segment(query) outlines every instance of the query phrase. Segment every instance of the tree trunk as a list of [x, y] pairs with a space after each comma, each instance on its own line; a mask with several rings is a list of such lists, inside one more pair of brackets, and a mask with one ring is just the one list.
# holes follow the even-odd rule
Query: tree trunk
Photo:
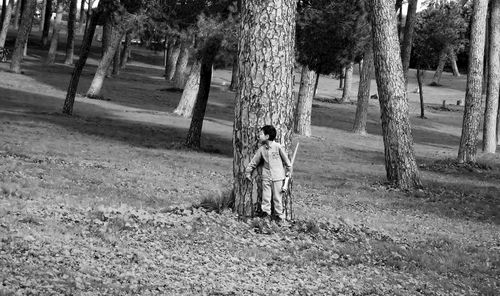
[[192, 66], [188, 79], [183, 91], [182, 96], [177, 107], [174, 112], [176, 114], [187, 118], [191, 117], [193, 113], [193, 109], [195, 105], [199, 91], [200, 79], [202, 63], [202, 57], [197, 58]]
[[374, 61], [380, 104], [383, 138], [385, 150], [385, 164], [388, 181], [393, 185], [402, 189], [420, 188], [422, 186], [414, 154], [413, 141], [409, 119], [409, 110], [400, 52], [399, 41], [396, 35], [397, 31], [396, 19], [394, 15], [392, 1], [380, 0], [371, 0], [372, 16], [372, 26]]
[[295, 117], [295, 121], [294, 128], [296, 133], [307, 137], [311, 137], [311, 121], [312, 105], [314, 96], [315, 84], [317, 76], [316, 72], [313, 70], [309, 70], [308, 66], [303, 66], [302, 70], [301, 79]]
[[237, 91], [238, 85], [238, 65], [239, 63], [237, 53], [235, 53], [233, 58], [232, 73], [231, 78], [231, 82], [229, 88], [230, 91]]
[[186, 141], [186, 146], [192, 148], [200, 148], [200, 144], [202, 128], [206, 108], [209, 94], [212, 76], [212, 70], [213, 62], [218, 51], [223, 37], [213, 37], [208, 40], [202, 52], [202, 57], [201, 61], [200, 74], [199, 89], [197, 94], [191, 122]]
[[16, 31], [19, 27], [19, 23], [21, 19], [22, 11], [22, 5], [23, 1], [27, 1], [25, 0], [17, 0], [15, 8], [14, 23], [14, 29], [16, 29]]
[[11, 60], [10, 70], [15, 73], [21, 73], [21, 63], [23, 58], [24, 46], [28, 42], [29, 34], [31, 30], [32, 23], [36, 5], [36, 0], [29, 0], [26, 4], [26, 6], [23, 13], [21, 22], [16, 39], [15, 45]]
[[41, 40], [42, 42], [42, 47], [47, 47], [49, 43], [49, 35], [51, 23], [52, 11], [52, 1], [48, 0], [47, 0], [45, 4], [44, 14], [44, 18], [42, 36]]
[[454, 49], [450, 47], [449, 55], [450, 59], [451, 66], [452, 68], [453, 74], [455, 77], [459, 77], [461, 76], [457, 65], [457, 59], [456, 54]]
[[42, 32], [43, 30], [43, 25], [45, 22], [45, 16], [46, 4], [47, 0], [42, 0], [42, 10], [40, 15], [41, 19], [40, 18], [39, 31]]
[[497, 120], [500, 89], [500, 1], [492, 1], [491, 8], [491, 16], [489, 26], [489, 49], [488, 68], [489, 82], [487, 88], [486, 106], [485, 111], [483, 134], [483, 151], [489, 153], [495, 153], [497, 144], [496, 133]]
[[132, 36], [130, 32], [128, 32], [127, 34], [126, 32], [125, 42], [122, 50], [121, 57], [120, 65], [121, 69], [125, 69], [130, 55], [131, 43]]
[[80, 28], [84, 27], [83, 24], [85, 21], [85, 4], [86, 0], [81, 0], [80, 5], [79, 15], [78, 20], [79, 26]]
[[[121, 42], [122, 36], [121, 38], [116, 51], [115, 52], [113, 60], [113, 64], [112, 75], [116, 77], [117, 76], [119, 75], [120, 69], [120, 65], [121, 55], [120, 57], [121, 51]], [[123, 35], [124, 34], [120, 35], [123, 36]]]
[[175, 87], [179, 89], [183, 89], [186, 81], [185, 73], [189, 58], [189, 42], [182, 42], [182, 43], [179, 56], [176, 65], [176, 67], [173, 79], [174, 81]]
[[7, 6], [7, 0], [2, 0], [2, 10], [1, 12], [0, 23], [2, 23], [2, 25], [5, 18]]
[[76, 93], [78, 86], [79, 80], [89, 54], [92, 42], [97, 24], [98, 16], [97, 14], [91, 14], [89, 21], [89, 25], [84, 35], [79, 55], [79, 59], [72, 73], [71, 79], [67, 91], [67, 93], [62, 112], [65, 114], [71, 115], [73, 111], [73, 107]]
[[272, 124], [277, 130], [276, 142], [281, 142], [287, 149], [291, 146], [293, 119], [293, 91], [294, 81], [293, 77], [294, 57], [296, 0], [275, 1], [271, 0], [251, 0], [242, 2], [242, 9], [240, 25], [239, 52], [239, 90], [236, 96], [233, 135], [233, 173], [234, 179], [233, 193], [235, 209], [242, 217], [253, 215], [254, 206], [258, 203], [258, 198], [253, 198], [254, 186], [245, 179], [245, 168], [258, 147], [257, 136], [260, 129], [267, 124]]
[[106, 21], [102, 28], [102, 32], [101, 51], [101, 59], [104, 54], [107, 48], [109, 47], [111, 38], [112, 31], [113, 29], [112, 24], [110, 21]]
[[353, 128], [354, 133], [362, 135], [366, 135], [367, 131], [366, 130], [368, 109], [370, 96], [371, 78], [374, 66], [373, 61], [373, 51], [371, 43], [365, 50], [363, 61], [363, 67], [360, 73], [360, 79], [358, 91], [357, 105], [355, 118]]
[[13, 5], [14, 7], [14, 1], [16, 0], [9, 0], [9, 2], [6, 8], [6, 14], [2, 24], [2, 29], [0, 33], [0, 47], [5, 47], [5, 43], [9, 27], [12, 13]]
[[342, 72], [339, 78], [339, 85], [338, 89], [341, 90], [339, 89], [344, 89], [344, 81], [346, 70], [345, 66], [343, 69], [342, 67]]
[[118, 49], [121, 39], [124, 33], [116, 27], [113, 27], [111, 36], [110, 41], [110, 45], [106, 49], [102, 58], [98, 65], [98, 67], [95, 74], [88, 91], [87, 92], [86, 97], [91, 98], [102, 99], [101, 92], [104, 80], [105, 77], [113, 59], [114, 59], [115, 53]]
[[421, 113], [420, 118], [424, 119], [426, 118], [425, 116], [424, 101], [423, 94], [422, 79], [423, 73], [419, 66], [417, 69], [417, 79], [419, 92], [420, 104]]
[[471, 21], [471, 34], [468, 71], [464, 113], [461, 138], [458, 154], [458, 162], [462, 163], [467, 162], [476, 162], [477, 147], [482, 99], [483, 60], [485, 40], [485, 32], [488, 0], [474, 0], [474, 6]]
[[61, 25], [62, 17], [64, 10], [64, 1], [62, 0], [58, 0], [57, 3], [57, 8], [56, 17], [53, 29], [49, 51], [46, 60], [45, 64], [53, 64], [55, 61], [58, 43], [60, 30], [61, 30]]
[[176, 37], [169, 45], [168, 61], [165, 70], [165, 79], [169, 81], [173, 79], [175, 73], [177, 61], [179, 56], [181, 47], [180, 42]]
[[74, 45], [75, 29], [77, 4], [77, 0], [71, 0], [69, 4], [70, 4], [69, 11], [69, 16], [67, 26], [68, 33], [67, 34], [66, 55], [65, 64], [70, 65], [74, 64], [73, 63], [74, 53]]
[[345, 73], [345, 77], [343, 91], [341, 102], [342, 103], [349, 101], [350, 101], [350, 94], [352, 86], [353, 72], [353, 67], [354, 63], [350, 62], [346, 68]]
[[443, 48], [445, 49], [442, 49], [439, 55], [439, 59], [438, 66], [435, 72], [433, 79], [432, 85], [440, 86], [440, 81], [442, 74], [445, 65], [448, 57], [448, 48]]
[[416, 12], [418, 4], [418, 0], [408, 0], [408, 11], [406, 17], [406, 23], [404, 31], [404, 37], [402, 45], [402, 59], [404, 78], [407, 86], [409, 68], [412, 48], [416, 16]]

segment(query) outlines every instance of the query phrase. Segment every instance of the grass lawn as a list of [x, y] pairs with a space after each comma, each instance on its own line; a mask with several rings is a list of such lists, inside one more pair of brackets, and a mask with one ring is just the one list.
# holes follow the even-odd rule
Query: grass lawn
[[[367, 136], [356, 136], [351, 133], [356, 104], [333, 104], [317, 99], [313, 106], [313, 138], [294, 137], [301, 143], [295, 164], [294, 209], [296, 220], [291, 227], [281, 227], [256, 219], [241, 221], [228, 210], [217, 213], [194, 207], [203, 200], [222, 200], [227, 196], [232, 180], [232, 126], [234, 93], [226, 90], [230, 77], [229, 70], [215, 70], [204, 126], [201, 151], [192, 151], [182, 148], [190, 121], [172, 114], [181, 94], [167, 91], [172, 85], [162, 78], [162, 56], [140, 48], [134, 48], [131, 62], [118, 78], [106, 78], [103, 94], [109, 101], [90, 100], [78, 95], [72, 117], [62, 115], [61, 111], [72, 68], [62, 64], [64, 57], [60, 51], [55, 65], [47, 66], [40, 63], [45, 54], [35, 43], [24, 63], [22, 75], [8, 73], [8, 64], [0, 63], [0, 295], [497, 295], [500, 288], [500, 155], [479, 155], [478, 165], [458, 165], [453, 161], [457, 154], [463, 114], [459, 106], [447, 111], [438, 110], [443, 100], [452, 103], [464, 98], [465, 78], [444, 74], [441, 87], [425, 87], [427, 119], [419, 119], [418, 95], [409, 91], [410, 113], [416, 152], [425, 189], [410, 193], [392, 189], [385, 185], [384, 153], [377, 101], [370, 101]], [[78, 93], [85, 94], [95, 71], [99, 49], [95, 47], [82, 76]], [[320, 98], [340, 97], [337, 80], [321, 76], [318, 92]], [[409, 90], [415, 89], [415, 74], [411, 72]], [[372, 93], [376, 93], [376, 84], [373, 80]], [[356, 80], [353, 87], [355, 100]]]

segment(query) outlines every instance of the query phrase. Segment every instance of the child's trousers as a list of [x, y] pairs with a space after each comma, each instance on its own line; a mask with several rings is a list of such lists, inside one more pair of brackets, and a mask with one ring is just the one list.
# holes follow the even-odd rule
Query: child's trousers
[[286, 218], [283, 212], [282, 195], [282, 190], [283, 180], [276, 181], [266, 180], [262, 180], [262, 185], [263, 189], [261, 210], [271, 216], [271, 198], [273, 197], [274, 204], [274, 208], [277, 216], [278, 216], [282, 219]]

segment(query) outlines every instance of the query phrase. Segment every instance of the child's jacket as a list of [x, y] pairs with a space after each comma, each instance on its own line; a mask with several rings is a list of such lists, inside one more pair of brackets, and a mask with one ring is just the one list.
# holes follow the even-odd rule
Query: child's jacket
[[269, 141], [268, 143], [263, 145], [259, 148], [249, 164], [246, 169], [246, 174], [250, 175], [254, 169], [258, 166], [262, 164], [263, 169], [262, 172], [262, 179], [268, 181], [279, 181], [285, 179], [285, 170], [283, 164], [285, 165], [287, 173], [291, 172], [292, 165], [284, 149], [280, 144], [273, 141]]

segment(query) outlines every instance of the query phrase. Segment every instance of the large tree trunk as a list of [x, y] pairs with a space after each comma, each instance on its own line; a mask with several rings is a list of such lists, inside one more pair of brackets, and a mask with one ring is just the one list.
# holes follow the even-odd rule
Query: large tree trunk
[[22, 9], [23, 1], [27, 1], [25, 0], [17, 0], [15, 8], [14, 21], [14, 29], [16, 29], [16, 31], [19, 27], [19, 22], [21, 21]]
[[48, 64], [53, 64], [55, 61], [58, 44], [60, 29], [61, 31], [61, 25], [62, 17], [64, 10], [64, 1], [62, 0], [58, 0], [57, 3], [57, 8], [56, 17], [53, 29], [50, 46], [47, 57], [45, 63]]
[[169, 81], [173, 79], [175, 72], [177, 63], [181, 48], [180, 40], [177, 39], [179, 38], [175, 38], [169, 45], [168, 52], [168, 59], [167, 64], [165, 70], [165, 79]]
[[452, 68], [453, 74], [456, 77], [460, 77], [460, 73], [457, 64], [457, 59], [455, 51], [451, 46], [449, 50], [450, 63]]
[[360, 79], [358, 91], [357, 105], [355, 118], [353, 128], [354, 133], [362, 135], [366, 135], [367, 131], [366, 130], [368, 109], [370, 96], [371, 78], [374, 66], [373, 61], [373, 49], [371, 43], [365, 50], [363, 61], [363, 66], [360, 73]]
[[239, 52], [239, 89], [236, 96], [233, 135], [233, 173], [234, 179], [233, 193], [235, 210], [242, 216], [248, 216], [252, 214], [258, 199], [253, 198], [254, 187], [245, 180], [245, 168], [258, 147], [257, 135], [263, 125], [272, 124], [277, 130], [276, 142], [281, 142], [287, 148], [291, 147], [293, 116], [293, 89], [294, 83], [293, 74], [296, 1], [292, 0], [275, 1], [271, 0], [251, 0], [242, 2], [242, 9], [240, 25]]
[[404, 31], [404, 37], [402, 45], [402, 59], [404, 78], [407, 85], [408, 79], [408, 74], [410, 62], [413, 39], [415, 24], [416, 16], [416, 12], [418, 4], [418, 0], [408, 0], [408, 11], [406, 17], [406, 23]]
[[48, 0], [47, 0], [45, 4], [43, 28], [41, 42], [42, 40], [42, 47], [47, 47], [49, 43], [49, 35], [51, 22], [52, 12], [52, 1]]
[[208, 40], [202, 51], [201, 67], [200, 72], [199, 90], [197, 95], [192, 118], [186, 141], [186, 146], [192, 148], [200, 148], [200, 144], [202, 128], [206, 108], [209, 94], [212, 76], [212, 68], [215, 57], [219, 49], [223, 37], [213, 37]]
[[237, 53], [235, 53], [233, 58], [232, 73], [231, 78], [231, 82], [229, 88], [230, 91], [236, 91], [238, 86], [238, 65], [239, 63]]
[[89, 25], [84, 35], [79, 55], [79, 59], [73, 71], [69, 85], [67, 91], [67, 93], [62, 112], [65, 114], [71, 115], [73, 111], [73, 107], [76, 93], [78, 86], [79, 80], [89, 54], [92, 42], [97, 24], [98, 16], [97, 14], [91, 14], [89, 21]]
[[489, 49], [488, 68], [489, 82], [487, 88], [486, 106], [485, 111], [483, 134], [483, 151], [489, 153], [495, 153], [497, 144], [496, 133], [500, 84], [500, 1], [492, 1], [491, 6], [491, 16], [489, 26]]
[[345, 78], [344, 83], [343, 92], [341, 100], [342, 104], [344, 102], [350, 101], [350, 93], [352, 88], [353, 72], [353, 68], [354, 64], [355, 63], [351, 62], [346, 66], [345, 74]]
[[469, 59], [467, 83], [462, 131], [458, 155], [458, 162], [476, 162], [477, 147], [482, 99], [483, 60], [485, 40], [485, 32], [488, 0], [474, 0], [474, 8], [471, 20], [471, 26]]
[[128, 32], [127, 34], [126, 32], [125, 42], [122, 50], [121, 57], [120, 65], [121, 69], [125, 69], [130, 55], [131, 45], [132, 33]]
[[26, 6], [24, 9], [20, 26], [18, 32], [12, 57], [10, 66], [10, 70], [15, 73], [21, 73], [21, 63], [23, 58], [23, 54], [25, 45], [28, 41], [29, 35], [31, 28], [36, 5], [36, 0], [27, 0]]
[[175, 114], [188, 118], [192, 116], [194, 107], [196, 102], [199, 91], [201, 70], [202, 64], [202, 57], [198, 57], [195, 61], [191, 68], [189, 76], [183, 91], [182, 96], [177, 107], [174, 111]]
[[183, 89], [186, 81], [186, 70], [189, 58], [189, 53], [190, 43], [188, 42], [182, 42], [180, 53], [177, 60], [176, 67], [173, 79], [176, 88], [181, 89]]
[[317, 75], [314, 70], [310, 70], [307, 66], [303, 66], [301, 76], [301, 81], [296, 109], [294, 129], [297, 134], [309, 137], [311, 136], [311, 120], [312, 106], [314, 95], [316, 81]]
[[123, 31], [117, 27], [113, 27], [109, 46], [106, 49], [99, 63], [95, 74], [88, 91], [87, 92], [86, 97], [100, 99], [102, 99], [101, 92], [104, 80], [105, 77], [113, 59], [114, 59], [115, 53], [118, 49], [121, 39], [123, 35]]
[[77, 0], [71, 0], [70, 3], [69, 12], [69, 16], [67, 26], [68, 33], [67, 34], [66, 55], [65, 64], [70, 65], [74, 64], [73, 63], [74, 53], [74, 49], [75, 27], [76, 20], [77, 4]]
[[10, 23], [12, 12], [13, 7], [14, 5], [14, 1], [16, 0], [9, 0], [9, 2], [6, 8], [6, 14], [2, 24], [2, 28], [0, 34], [0, 47], [4, 47]]
[[410, 189], [422, 187], [414, 153], [413, 140], [409, 119], [409, 110], [400, 52], [399, 41], [396, 35], [397, 29], [396, 19], [394, 15], [394, 2], [385, 0], [371, 0], [372, 16], [372, 25], [374, 60], [377, 84], [380, 103], [383, 136], [385, 151], [385, 164], [388, 181], [393, 185], [402, 189]]
[[439, 55], [439, 60], [437, 68], [433, 77], [433, 80], [432, 85], [440, 86], [440, 80], [441, 79], [444, 68], [445, 65], [448, 57], [448, 48], [443, 48], [445, 49], [442, 49]]

